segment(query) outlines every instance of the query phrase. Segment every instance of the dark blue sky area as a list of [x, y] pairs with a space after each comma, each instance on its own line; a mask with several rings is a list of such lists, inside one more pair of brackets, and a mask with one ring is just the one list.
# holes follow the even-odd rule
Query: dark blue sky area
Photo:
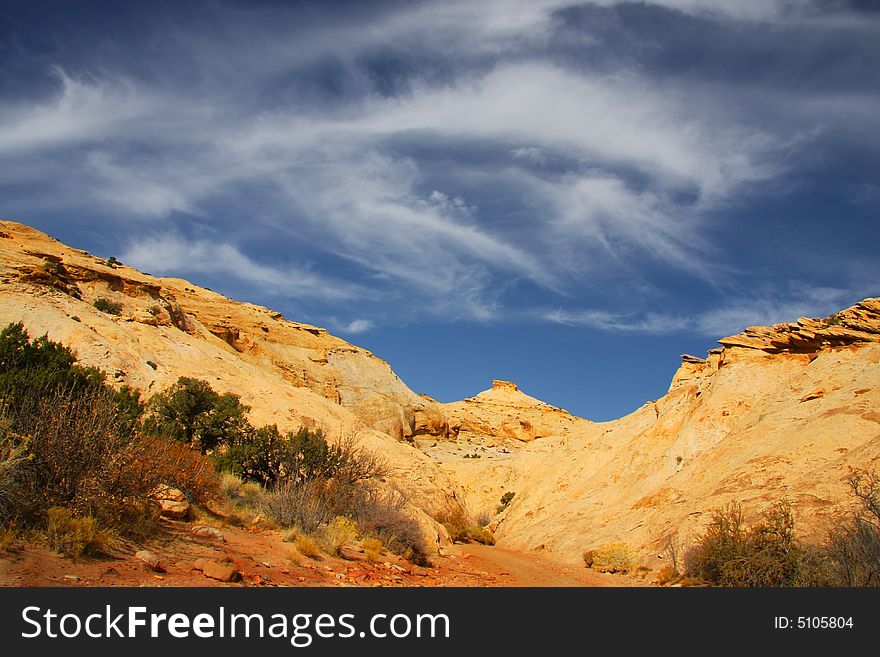
[[826, 315], [880, 291], [880, 221], [880, 16], [875, 3], [766, 0], [658, 0], [651, 2], [532, 0], [451, 0], [442, 2], [6, 2], [0, 20], [0, 189], [3, 217], [29, 223], [77, 247], [120, 259], [152, 274], [182, 276], [236, 298], [268, 305], [295, 319], [321, 325], [386, 359], [413, 389], [447, 401], [473, 395], [495, 378], [514, 379], [527, 392], [593, 420], [617, 417], [664, 393], [682, 352], [704, 353], [716, 339], [751, 325]]

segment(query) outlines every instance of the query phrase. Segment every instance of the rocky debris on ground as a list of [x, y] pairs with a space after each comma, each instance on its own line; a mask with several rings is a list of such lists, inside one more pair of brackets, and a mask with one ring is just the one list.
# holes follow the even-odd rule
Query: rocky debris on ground
[[350, 561], [363, 561], [367, 559], [366, 551], [362, 548], [350, 546], [342, 546], [338, 551], [339, 556]]
[[194, 536], [200, 538], [214, 540], [222, 542], [226, 540], [223, 533], [219, 529], [212, 527], [200, 525], [196, 525], [191, 528], [190, 533]]
[[182, 520], [188, 518], [191, 513], [191, 506], [182, 491], [165, 485], [161, 485], [154, 491], [153, 496], [159, 504], [161, 515], [171, 519]]
[[140, 550], [135, 553], [134, 557], [152, 570], [156, 572], [162, 573], [166, 572], [166, 569], [158, 555], [151, 551], [147, 550]]
[[242, 575], [235, 563], [230, 560], [218, 561], [207, 559], [199, 559], [194, 564], [194, 569], [202, 572], [208, 578], [226, 583], [235, 582], [241, 580]]

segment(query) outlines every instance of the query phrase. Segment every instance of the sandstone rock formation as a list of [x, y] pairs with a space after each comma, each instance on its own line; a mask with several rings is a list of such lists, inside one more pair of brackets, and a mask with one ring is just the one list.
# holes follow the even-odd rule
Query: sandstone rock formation
[[492, 521], [500, 545], [553, 551], [573, 562], [585, 550], [618, 540], [628, 543], [652, 566], [671, 540], [686, 547], [703, 531], [713, 510], [733, 501], [741, 502], [749, 520], [775, 501], [786, 498], [792, 503], [799, 532], [820, 539], [834, 518], [853, 503], [845, 480], [851, 467], [877, 466], [880, 452], [880, 299], [868, 299], [830, 318], [746, 329], [742, 334], [720, 340], [724, 348], [711, 350], [706, 359], [685, 356], [666, 395], [616, 422], [574, 424], [568, 430], [525, 445], [505, 460], [462, 461], [438, 453], [435, 458], [464, 485], [470, 506], [493, 514], [501, 494], [515, 491], [513, 502]]
[[[407, 388], [383, 360], [314, 326], [288, 321], [279, 313], [251, 304], [238, 302], [180, 279], [153, 277], [113, 261], [107, 261], [69, 247], [26, 225], [0, 221], [0, 326], [21, 320], [32, 336], [43, 335], [72, 347], [83, 364], [96, 366], [108, 373], [109, 382], [132, 385], [149, 396], [172, 385], [181, 375], [207, 380], [219, 393], [236, 392], [251, 407], [250, 418], [254, 425], [277, 424], [281, 430], [295, 430], [301, 426], [322, 427], [332, 436], [356, 433], [365, 445], [382, 453], [392, 467], [391, 483], [404, 491], [418, 512], [424, 530], [432, 532], [437, 542], [447, 541], [444, 529], [428, 517], [459, 507], [457, 485], [424, 454], [396, 438], [411, 435], [414, 410], [432, 404]], [[94, 304], [102, 299], [118, 306], [118, 314], [99, 310]]]
[[525, 443], [551, 435], [565, 435], [590, 423], [571, 415], [566, 411], [523, 393], [515, 383], [494, 379], [491, 388], [463, 401], [444, 404], [443, 409], [452, 426], [457, 427], [457, 433], [464, 435], [496, 437], [500, 439], [514, 439]]
[[[576, 562], [584, 550], [624, 541], [652, 566], [671, 538], [683, 547], [704, 529], [713, 509], [738, 500], [751, 517], [784, 496], [792, 502], [800, 533], [819, 535], [832, 518], [851, 503], [845, 480], [850, 467], [866, 467], [880, 459], [880, 299], [868, 299], [831, 317], [748, 329], [723, 340], [703, 358], [685, 354], [666, 395], [619, 420], [594, 424], [525, 394], [513, 382], [495, 381], [490, 389], [457, 403], [441, 404], [411, 391], [383, 360], [316, 327], [291, 321], [268, 309], [234, 301], [180, 279], [156, 278], [68, 247], [31, 228], [11, 222], [0, 222], [0, 325], [22, 320], [29, 331], [72, 346], [83, 363], [104, 369], [112, 381], [131, 385], [151, 395], [184, 376], [207, 379], [217, 391], [241, 394], [254, 424], [276, 423], [283, 431], [305, 425], [324, 427], [332, 436], [355, 432], [366, 446], [382, 453], [394, 469], [388, 484], [404, 489], [423, 528], [439, 548], [449, 537], [433, 518], [460, 507], [489, 518], [500, 544], [527, 550], [542, 550]], [[516, 493], [508, 507], [498, 508], [504, 493]]]

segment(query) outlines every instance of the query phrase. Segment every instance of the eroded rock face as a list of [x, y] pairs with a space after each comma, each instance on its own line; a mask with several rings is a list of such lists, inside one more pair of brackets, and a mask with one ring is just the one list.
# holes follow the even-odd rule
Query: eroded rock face
[[[431, 405], [409, 389], [383, 360], [328, 333], [325, 329], [287, 320], [278, 312], [250, 304], [236, 302], [180, 279], [151, 277], [121, 264], [106, 261], [68, 247], [38, 231], [15, 222], [0, 222], [0, 229], [6, 236], [0, 256], [0, 273], [4, 300], [0, 321], [24, 319], [34, 332], [49, 332], [52, 338], [75, 345], [81, 359], [110, 371], [125, 371], [128, 384], [151, 393], [169, 386], [181, 373], [195, 376], [218, 369], [221, 386], [230, 367], [260, 370], [305, 391], [310, 391], [333, 406], [343, 406], [368, 427], [400, 433], [397, 437], [412, 434], [412, 410]], [[119, 315], [96, 312], [93, 303], [101, 298], [122, 305]], [[309, 403], [296, 406], [312, 412], [313, 421], [323, 414], [324, 408], [309, 408]], [[122, 343], [141, 343], [143, 347], [130, 349]], [[16, 296], [22, 302], [13, 307]]]
[[[354, 432], [367, 447], [383, 454], [392, 468], [388, 483], [404, 491], [412, 513], [437, 549], [449, 538], [433, 518], [459, 508], [488, 514], [501, 545], [550, 551], [576, 562], [584, 550], [622, 540], [642, 556], [660, 553], [670, 535], [686, 546], [704, 529], [713, 509], [737, 500], [751, 517], [784, 496], [792, 503], [801, 535], [817, 535], [851, 502], [845, 480], [850, 467], [865, 467], [880, 455], [880, 299], [867, 299], [829, 318], [750, 328], [724, 340], [705, 357], [686, 355], [665, 396], [614, 422], [591, 423], [523, 393], [512, 382], [494, 381], [492, 388], [460, 402], [441, 404], [411, 392], [383, 360], [316, 327], [288, 321], [272, 310], [236, 302], [178, 279], [152, 277], [69, 248], [26, 226], [2, 221], [0, 245], [0, 325], [22, 320], [30, 333], [72, 345], [82, 363], [106, 370], [111, 381], [133, 385], [148, 396], [173, 384], [180, 375], [208, 379], [215, 390], [240, 394], [255, 425], [276, 423], [282, 430], [318, 425], [336, 436]], [[122, 305], [119, 316], [99, 311], [92, 304], [101, 297]], [[515, 493], [510, 505], [498, 512], [500, 496]], [[399, 438], [412, 438], [420, 450]]]
[[[3, 235], [0, 251], [0, 326], [21, 320], [32, 336], [44, 335], [73, 348], [82, 364], [96, 366], [108, 373], [108, 381], [140, 389], [146, 398], [171, 386], [181, 376], [205, 379], [220, 393], [235, 392], [251, 408], [250, 421], [257, 426], [276, 423], [283, 432], [304, 426], [325, 428], [332, 438], [352, 433], [385, 456], [391, 468], [388, 484], [403, 490], [425, 528], [431, 526], [426, 515], [459, 508], [456, 484], [420, 451], [396, 439], [412, 435], [413, 410], [436, 406], [409, 390], [385, 362], [366, 351], [329, 334], [325, 329], [286, 320], [280, 313], [251, 304], [237, 302], [177, 278], [155, 278], [127, 266], [104, 260], [66, 246], [31, 227], [12, 222], [0, 222]], [[160, 502], [166, 515], [185, 517], [187, 501], [164, 497]], [[118, 315], [98, 310], [93, 304], [101, 298], [120, 306]], [[434, 543], [448, 538], [444, 535], [430, 537]]]
[[[867, 468], [880, 457], [877, 407], [880, 403], [880, 299], [867, 299], [831, 318], [752, 328], [739, 335], [720, 340], [724, 348], [711, 350], [706, 359], [685, 356], [667, 394], [614, 422], [573, 424], [567, 433], [548, 437], [526, 444], [505, 460], [445, 460], [442, 465], [463, 484], [469, 507], [493, 513], [503, 492], [516, 492], [513, 501], [491, 522], [500, 544], [525, 549], [543, 548], [575, 562], [585, 550], [620, 541], [630, 544], [649, 565], [655, 565], [670, 536], [681, 546], [690, 546], [705, 529], [713, 510], [733, 501], [741, 503], [749, 522], [774, 502], [784, 498], [792, 503], [799, 534], [820, 541], [832, 522], [853, 505], [846, 479], [851, 468]], [[501, 394], [493, 389], [483, 396]]]
[[589, 422], [571, 415], [563, 409], [557, 408], [520, 391], [515, 383], [494, 379], [492, 388], [462, 401], [441, 405], [449, 424], [458, 428], [456, 434], [488, 437], [525, 442], [552, 435], [564, 435]]
[[865, 299], [857, 304], [830, 317], [821, 319], [799, 318], [797, 322], [778, 324], [771, 327], [749, 327], [739, 334], [722, 339], [718, 342], [726, 347], [736, 347], [759, 350], [769, 353], [815, 353], [825, 348], [876, 342], [880, 342], [880, 299]]

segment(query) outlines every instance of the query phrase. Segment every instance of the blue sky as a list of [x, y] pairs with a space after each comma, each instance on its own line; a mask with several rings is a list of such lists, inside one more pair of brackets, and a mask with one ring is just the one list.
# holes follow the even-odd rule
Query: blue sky
[[289, 318], [320, 325], [388, 360], [413, 389], [446, 401], [474, 395], [494, 377], [515, 379], [525, 391], [587, 418], [611, 419], [663, 394], [683, 352], [704, 353], [719, 338], [753, 325], [824, 315], [880, 292], [880, 10], [872, 1], [660, 0], [649, 2], [534, 0], [448, 0], [441, 2], [76, 2], [16, 2], [5, 2], [0, 22], [0, 190], [3, 217], [29, 223], [76, 247], [119, 259], [152, 274], [182, 276], [235, 298], [281, 309]]

